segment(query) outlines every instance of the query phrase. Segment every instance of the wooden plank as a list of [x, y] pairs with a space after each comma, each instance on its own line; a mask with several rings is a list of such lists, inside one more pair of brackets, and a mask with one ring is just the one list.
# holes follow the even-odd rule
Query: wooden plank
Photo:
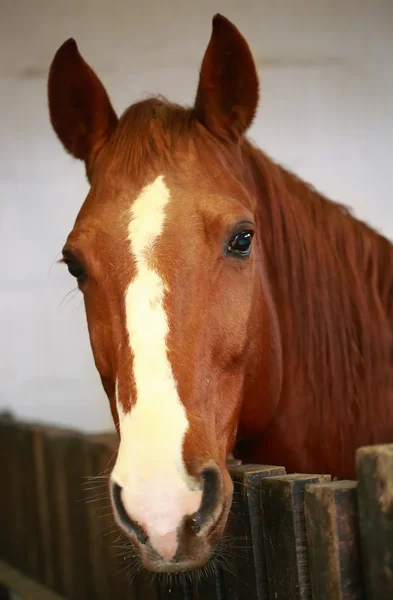
[[359, 449], [356, 456], [358, 479], [358, 497], [363, 560], [367, 596], [367, 600], [392, 600], [393, 596], [393, 444], [388, 445], [370, 446]]
[[45, 584], [48, 588], [53, 588], [54, 584], [54, 577], [52, 563], [53, 556], [51, 550], [51, 534], [49, 518], [49, 510], [46, 465], [45, 467], [44, 436], [45, 428], [41, 426], [34, 426], [32, 438], [32, 454], [34, 463], [35, 479], [36, 488], [35, 492], [37, 507], [37, 525], [39, 533], [40, 547], [36, 554], [40, 553], [38, 568], [38, 580]]
[[48, 515], [50, 535], [51, 569], [53, 569], [53, 587], [56, 592], [70, 598], [74, 598], [73, 579], [72, 543], [70, 526], [68, 496], [68, 474], [66, 468], [66, 453], [70, 435], [68, 431], [56, 430], [45, 430], [44, 435], [44, 456], [46, 475], [46, 493], [48, 501]]
[[4, 589], [8, 589], [16, 593], [21, 600], [65, 600], [63, 597], [45, 588], [36, 582], [21, 573], [4, 562], [0, 560], [0, 584], [2, 584]]
[[360, 549], [360, 538], [358, 520], [357, 495], [357, 483], [353, 481], [334, 481], [336, 482], [307, 485], [305, 491], [305, 512], [308, 547], [308, 553], [313, 600], [365, 600], [365, 596]]
[[[30, 487], [34, 490], [35, 504], [33, 513], [29, 516], [29, 520], [34, 518], [36, 531], [35, 533], [32, 551], [39, 555], [37, 578], [49, 588], [56, 587], [55, 569], [54, 565], [58, 561], [57, 546], [61, 542], [61, 538], [57, 535], [60, 525], [58, 516], [62, 514], [61, 509], [55, 502], [58, 485], [65, 486], [62, 477], [64, 470], [57, 461], [55, 440], [66, 439], [74, 434], [71, 430], [56, 427], [25, 423], [24, 426], [31, 431], [30, 446], [31, 458], [29, 468], [35, 472]], [[61, 503], [65, 500], [60, 490], [59, 496]], [[68, 557], [64, 559], [67, 564]]]
[[22, 503], [23, 517], [25, 529], [23, 541], [26, 546], [26, 559], [23, 574], [39, 581], [44, 569], [43, 561], [44, 559], [44, 550], [39, 518], [39, 498], [37, 474], [35, 461], [34, 448], [35, 426], [24, 423], [20, 425], [21, 444], [23, 447], [23, 455], [21, 458], [21, 472], [19, 478], [19, 483], [23, 499]]
[[[2, 552], [2, 557], [8, 560], [14, 567], [23, 569], [24, 573], [38, 578], [48, 585], [52, 585], [54, 580], [50, 576], [51, 560], [54, 555], [49, 539], [43, 535], [43, 521], [48, 521], [48, 506], [46, 502], [47, 492], [44, 474], [46, 467], [43, 460], [43, 441], [44, 435], [54, 434], [65, 435], [66, 431], [48, 427], [16, 421], [9, 419], [1, 419], [1, 444], [6, 449], [7, 461], [2, 461], [3, 475], [2, 481], [6, 482], [3, 488], [2, 503], [5, 497], [6, 504], [4, 512], [6, 525], [3, 530], [7, 539], [8, 552]], [[46, 522], [45, 532], [50, 531], [50, 525]], [[53, 490], [48, 490], [51, 496]]]
[[267, 578], [262, 531], [262, 512], [260, 500], [261, 484], [264, 479], [280, 475], [285, 475], [285, 469], [281, 467], [257, 465], [232, 465], [229, 470], [234, 484], [234, 491], [232, 504], [225, 535], [226, 543], [223, 550], [224, 560], [228, 567], [223, 569], [223, 574], [225, 585], [225, 600], [267, 600]]
[[[89, 454], [90, 444], [85, 436], [75, 434], [65, 440], [64, 453], [64, 467], [66, 475], [66, 491], [68, 508], [67, 522], [70, 538], [70, 547], [72, 567], [72, 581], [71, 585], [72, 597], [81, 600], [88, 600], [96, 597], [96, 587], [94, 579], [93, 558], [90, 541], [91, 536], [89, 514], [89, 506], [84, 498], [82, 485], [86, 476], [91, 475], [93, 470]], [[101, 557], [97, 555], [94, 557], [100, 561]]]
[[[81, 497], [85, 507], [86, 515], [89, 525], [89, 536], [88, 543], [89, 549], [91, 577], [94, 583], [94, 600], [107, 600], [113, 592], [110, 579], [110, 567], [108, 563], [109, 552], [105, 535], [105, 524], [102, 517], [111, 513], [109, 494], [109, 472], [105, 466], [105, 473], [103, 473], [102, 455], [108, 456], [108, 443], [112, 442], [109, 436], [88, 436], [89, 467], [85, 474], [82, 486]], [[114, 528], [114, 522], [108, 520], [108, 527]], [[109, 454], [113, 456], [113, 450], [109, 448]]]
[[12, 534], [12, 517], [13, 513], [12, 492], [13, 474], [12, 465], [13, 441], [12, 433], [14, 425], [8, 415], [2, 414], [0, 418], [0, 457], [7, 457], [8, 460], [0, 459], [0, 479], [1, 483], [0, 490], [0, 525], [1, 529], [0, 542], [0, 559], [11, 561], [13, 557], [13, 547], [15, 540]]
[[34, 426], [17, 420], [14, 425], [13, 435], [14, 441], [17, 445], [17, 456], [12, 475], [15, 495], [13, 496], [17, 513], [18, 524], [13, 523], [15, 539], [18, 546], [18, 553], [16, 559], [13, 563], [15, 567], [20, 569], [27, 576], [38, 579], [39, 573], [39, 566], [42, 556], [42, 545], [38, 517], [38, 504], [33, 447], [33, 436]]
[[264, 545], [270, 598], [294, 600], [311, 600], [311, 587], [309, 579], [306, 535], [304, 513], [304, 489], [307, 484], [330, 481], [330, 475], [321, 475], [294, 474], [267, 478], [261, 481], [261, 495], [263, 515], [263, 527]]
[[26, 535], [29, 529], [29, 524], [26, 518], [26, 497], [23, 487], [23, 476], [24, 440], [24, 433], [22, 424], [17, 421], [9, 423], [8, 432], [8, 439], [9, 449], [7, 454], [10, 465], [10, 478], [8, 482], [10, 497], [9, 513], [8, 517], [10, 520], [10, 547], [12, 551], [10, 559], [15, 567], [22, 570], [27, 568], [28, 552], [28, 543], [26, 543]]

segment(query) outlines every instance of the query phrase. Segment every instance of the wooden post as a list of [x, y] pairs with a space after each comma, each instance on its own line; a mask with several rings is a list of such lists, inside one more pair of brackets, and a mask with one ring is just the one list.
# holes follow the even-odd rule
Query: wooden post
[[49, 506], [52, 496], [48, 496], [47, 477], [45, 454], [45, 434], [47, 427], [35, 425], [33, 428], [32, 445], [32, 453], [35, 476], [35, 490], [37, 513], [37, 524], [40, 543], [40, 548], [36, 550], [39, 555], [39, 565], [38, 580], [50, 588], [54, 588], [53, 556], [51, 544], [52, 534], [50, 526], [49, 513]]
[[35, 479], [35, 471], [33, 447], [33, 426], [29, 425], [6, 416], [1, 418], [0, 430], [1, 446], [1, 463], [0, 467], [1, 485], [0, 499], [1, 507], [1, 556], [29, 575], [37, 578], [39, 574], [39, 566], [42, 560], [42, 545], [38, 522], [37, 491], [37, 483]]
[[86, 502], [83, 486], [86, 477], [93, 473], [92, 458], [90, 452], [91, 447], [86, 436], [74, 434], [67, 439], [64, 451], [64, 466], [67, 480], [66, 485], [68, 516], [68, 526], [70, 534], [70, 546], [72, 561], [72, 587], [74, 596], [80, 600], [87, 600], [98, 597], [97, 583], [94, 579], [94, 569], [92, 565], [94, 559], [102, 562], [103, 556], [96, 552], [91, 543], [90, 518], [90, 511], [91, 505]]
[[[105, 462], [105, 458], [101, 460], [102, 456], [109, 457], [113, 456], [113, 450], [108, 448], [112, 436], [106, 435], [93, 435], [88, 437], [89, 469], [85, 476], [81, 489], [81, 496], [85, 505], [86, 515], [89, 525], [89, 537], [88, 542], [91, 577], [94, 582], [94, 600], [106, 600], [113, 595], [114, 591], [110, 580], [111, 565], [109, 563], [109, 550], [107, 546], [106, 528], [115, 529], [114, 520], [111, 516], [111, 511], [109, 495], [109, 471]], [[103, 520], [104, 515], [108, 516]], [[105, 470], [105, 474], [101, 473]]]
[[223, 573], [225, 585], [225, 600], [263, 600], [267, 599], [267, 579], [262, 532], [262, 515], [260, 498], [262, 481], [273, 476], [285, 474], [285, 469], [281, 467], [254, 465], [232, 465], [229, 470], [234, 484], [233, 500], [226, 530], [227, 541], [224, 547], [224, 562], [228, 563], [227, 569], [223, 566]]
[[25, 526], [28, 532], [25, 536], [26, 546], [26, 559], [24, 573], [34, 579], [42, 581], [45, 573], [45, 567], [44, 563], [46, 555], [40, 522], [40, 511], [39, 507], [40, 493], [39, 487], [40, 482], [37, 476], [37, 471], [35, 449], [35, 441], [39, 428], [31, 424], [24, 423], [20, 424], [21, 430], [20, 434], [23, 440], [24, 454], [22, 461], [23, 472], [20, 475], [19, 482], [24, 499], [23, 514]]
[[360, 448], [357, 453], [358, 493], [358, 497], [363, 558], [367, 596], [367, 600], [392, 600], [393, 596], [393, 444]]
[[8, 414], [1, 414], [0, 419], [0, 480], [1, 484], [0, 489], [0, 525], [1, 529], [0, 542], [0, 558], [7, 561], [12, 561], [15, 541], [12, 528], [13, 516], [12, 487], [13, 482], [12, 467], [12, 462], [14, 449], [12, 440], [13, 440], [12, 432], [14, 426], [10, 417]]
[[[77, 435], [73, 432], [61, 429], [47, 429], [44, 434], [44, 459], [46, 475], [46, 490], [48, 510], [48, 519], [50, 531], [50, 549], [53, 574], [53, 587], [58, 593], [67, 597], [81, 597], [76, 595], [75, 582], [77, 574], [73, 551], [74, 545], [78, 542], [72, 537], [79, 534], [72, 527], [70, 496], [70, 486], [73, 480], [73, 473], [69, 471], [68, 459], [70, 446]], [[82, 540], [85, 534], [81, 531]]]
[[7, 448], [4, 456], [8, 457], [4, 462], [7, 473], [4, 491], [7, 496], [8, 513], [6, 515], [8, 522], [6, 529], [8, 540], [8, 547], [6, 553], [7, 559], [16, 567], [20, 569], [25, 568], [27, 560], [27, 546], [24, 542], [28, 528], [25, 519], [25, 505], [26, 496], [22, 493], [23, 470], [23, 458], [24, 446], [23, 433], [19, 422], [11, 420], [4, 424], [2, 434]]
[[334, 482], [307, 485], [305, 491], [305, 512], [308, 546], [308, 553], [313, 600], [365, 600], [365, 595], [361, 559], [356, 488], [358, 483], [351, 481], [336, 481]]
[[263, 530], [270, 599], [311, 600], [311, 590], [308, 569], [307, 544], [304, 517], [304, 487], [310, 483], [326, 482], [330, 480], [330, 475], [313, 475], [293, 474], [277, 477], [269, 477], [261, 481], [262, 494]]

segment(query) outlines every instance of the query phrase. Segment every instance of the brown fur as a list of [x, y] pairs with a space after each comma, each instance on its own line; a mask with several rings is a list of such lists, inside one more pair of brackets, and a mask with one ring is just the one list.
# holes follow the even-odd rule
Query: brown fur
[[[258, 209], [263, 226], [264, 256], [268, 265], [275, 303], [279, 315], [285, 367], [285, 378], [298, 413], [287, 435], [295, 438], [303, 436], [306, 431], [312, 451], [316, 454], [291, 465], [294, 470], [326, 470], [340, 476], [354, 476], [354, 450], [358, 445], [393, 440], [392, 360], [393, 280], [393, 248], [390, 242], [363, 223], [353, 217], [348, 209], [325, 198], [312, 187], [278, 165], [249, 143], [244, 141], [239, 147], [219, 142], [201, 127], [193, 111], [172, 105], [162, 99], [151, 99], [133, 106], [126, 112], [112, 141], [111, 152], [120, 170], [138, 173], [148, 163], [173, 164], [185, 151], [187, 144], [195, 145], [204, 164], [211, 164], [210, 153], [218, 154], [223, 165], [230, 169], [231, 158], [243, 184], [255, 189], [258, 196]], [[271, 457], [253, 452], [251, 459], [265, 461]], [[310, 443], [313, 437], [319, 439], [317, 448]], [[287, 465], [291, 457], [280, 459]]]
[[[352, 216], [347, 208], [328, 200], [308, 185], [276, 164], [256, 149], [248, 145], [247, 152], [259, 190], [259, 209], [266, 228], [264, 235], [264, 248], [274, 292], [274, 300], [279, 316], [283, 348], [284, 373], [288, 396], [281, 409], [288, 412], [284, 433], [293, 446], [298, 438], [304, 446], [303, 456], [294, 459], [282, 457], [283, 462], [293, 470], [326, 471], [342, 477], [354, 477], [354, 452], [359, 445], [386, 442], [393, 440], [392, 324], [393, 320], [393, 247], [389, 241]], [[276, 438], [269, 446], [279, 443]]]

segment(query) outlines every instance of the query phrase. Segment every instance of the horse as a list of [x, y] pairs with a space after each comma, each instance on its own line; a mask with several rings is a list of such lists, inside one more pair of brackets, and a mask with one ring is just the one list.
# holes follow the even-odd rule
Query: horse
[[132, 542], [144, 567], [157, 572], [193, 571], [213, 557], [225, 528], [234, 491], [226, 460], [230, 454], [245, 462], [285, 465], [287, 472], [320, 472], [343, 478], [355, 477], [355, 450], [362, 445], [393, 441], [392, 321], [393, 307], [393, 244], [353, 215], [349, 209], [330, 200], [260, 151], [246, 136], [258, 108], [259, 82], [255, 63], [246, 39], [230, 21], [218, 14], [213, 19], [211, 36], [201, 65], [195, 101], [191, 108], [176, 105], [159, 96], [133, 103], [119, 119], [101, 82], [80, 54], [76, 42], [71, 38], [57, 50], [48, 75], [49, 120], [67, 152], [84, 162], [90, 189], [63, 249], [63, 259], [83, 294], [92, 351], [120, 438], [116, 461], [108, 482], [115, 521]]

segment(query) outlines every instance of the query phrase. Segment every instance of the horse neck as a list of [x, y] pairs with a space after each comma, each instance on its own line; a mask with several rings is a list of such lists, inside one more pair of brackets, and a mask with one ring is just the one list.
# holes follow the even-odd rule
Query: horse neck
[[309, 411], [317, 422], [330, 421], [342, 441], [348, 433], [342, 427], [355, 421], [361, 427], [372, 429], [372, 423], [376, 421], [379, 401], [381, 417], [386, 401], [386, 390], [393, 388], [391, 371], [393, 306], [393, 248], [390, 242], [364, 224], [352, 217], [347, 209], [326, 199], [311, 187], [283, 169], [255, 148], [248, 148], [253, 174], [253, 184], [258, 200], [258, 220], [263, 226], [264, 258], [274, 303], [278, 316], [283, 353], [284, 383], [290, 399], [297, 395], [296, 407], [299, 412]]

